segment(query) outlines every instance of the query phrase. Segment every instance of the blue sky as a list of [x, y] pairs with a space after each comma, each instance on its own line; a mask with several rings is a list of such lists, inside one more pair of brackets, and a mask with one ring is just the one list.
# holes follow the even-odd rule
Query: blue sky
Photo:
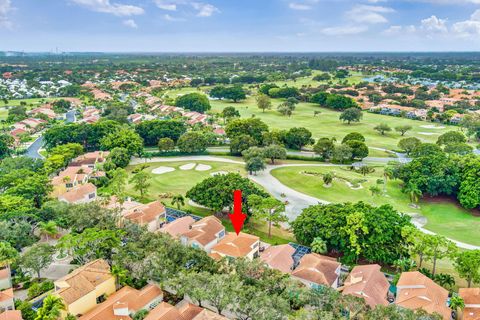
[[171, 52], [181, 51], [196, 52], [215, 52], [286, 51], [290, 52], [323, 51], [480, 51], [480, 0], [367, 0], [359, 1], [337, 0], [0, 0], [0, 50], [51, 51], [57, 47], [62, 51]]

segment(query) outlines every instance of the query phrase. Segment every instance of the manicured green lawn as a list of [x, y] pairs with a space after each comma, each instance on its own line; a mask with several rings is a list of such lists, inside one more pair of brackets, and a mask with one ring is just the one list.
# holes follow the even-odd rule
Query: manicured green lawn
[[480, 246], [480, 216], [475, 215], [456, 204], [446, 200], [439, 202], [428, 202], [424, 201], [420, 203], [421, 208], [421, 212], [428, 220], [427, 224], [425, 228], [432, 231], [457, 240], [463, 242]]
[[4, 120], [7, 118], [8, 114], [8, 110], [3, 107], [8, 106], [19, 106], [21, 102], [25, 102], [27, 110], [29, 110], [47, 102], [59, 99], [60, 98], [33, 98], [29, 99], [23, 99], [9, 100], [7, 104], [5, 104], [3, 100], [0, 100], [0, 120]]
[[[420, 203], [420, 209], [415, 209], [409, 206], [410, 201], [407, 195], [400, 191], [400, 181], [387, 181], [387, 196], [372, 196], [369, 187], [376, 184], [377, 179], [381, 179], [383, 171], [381, 167], [375, 168], [375, 172], [364, 177], [359, 174], [340, 167], [321, 167], [304, 166], [300, 167], [285, 167], [273, 170], [272, 173], [279, 181], [288, 186], [303, 193], [325, 200], [337, 203], [363, 201], [377, 206], [388, 203], [401, 212], [410, 214], [421, 213], [429, 220], [425, 228], [450, 238], [473, 245], [480, 245], [480, 216], [474, 216], [468, 211], [453, 203], [437, 201], [433, 202], [426, 199]], [[329, 188], [324, 187], [322, 177], [305, 173], [305, 171], [312, 173], [318, 173], [323, 174], [329, 172], [335, 173], [337, 177], [342, 177], [351, 181], [355, 179], [364, 179], [368, 181], [361, 183], [363, 189], [353, 190], [344, 181], [336, 179]], [[378, 185], [381, 189], [384, 185]]]
[[[394, 131], [382, 136], [373, 128], [380, 123], [387, 123], [392, 129], [401, 125], [410, 125], [413, 129], [406, 134], [405, 137], [415, 136], [425, 142], [435, 142], [438, 136], [443, 133], [450, 130], [458, 130], [458, 127], [448, 126], [443, 129], [434, 129], [422, 128], [422, 126], [430, 125], [431, 123], [396, 117], [387, 116], [363, 112], [363, 118], [361, 122], [348, 125], [343, 123], [339, 120], [340, 112], [335, 111], [320, 107], [310, 103], [301, 103], [297, 105], [296, 109], [291, 117], [282, 116], [276, 109], [282, 101], [278, 99], [272, 99], [273, 108], [264, 112], [257, 108], [254, 96], [249, 96], [246, 100], [238, 103], [233, 103], [228, 101], [212, 100], [211, 103], [213, 112], [220, 112], [227, 106], [233, 106], [238, 110], [243, 118], [257, 117], [269, 125], [270, 128], [283, 129], [288, 129], [294, 127], [305, 127], [311, 131], [315, 139], [323, 137], [335, 137], [337, 141], [341, 141], [345, 135], [351, 132], [359, 132], [365, 136], [367, 145], [373, 147], [385, 148], [392, 150], [398, 149], [397, 145], [399, 140], [403, 138], [401, 135]], [[320, 111], [320, 115], [314, 116], [314, 111]]]
[[[351, 171], [346, 167], [332, 166], [328, 167], [302, 166], [300, 167], [284, 167], [272, 170], [272, 175], [284, 184], [296, 190], [323, 200], [331, 202], [353, 202], [362, 201], [377, 206], [384, 204], [389, 204], [403, 212], [416, 212], [416, 210], [410, 207], [408, 196], [404, 194], [399, 190], [398, 181], [387, 181], [387, 195], [372, 196], [372, 194], [369, 190], [370, 186], [377, 185], [377, 179], [383, 179], [383, 166], [375, 167], [375, 172], [369, 174], [365, 176], [355, 172]], [[323, 181], [322, 175], [330, 172], [337, 177], [330, 187], [325, 187]], [[346, 182], [354, 183], [356, 179], [362, 187], [359, 189], [352, 189]], [[378, 185], [383, 191], [383, 184]]]
[[[153, 169], [160, 167], [171, 167], [176, 169], [175, 171], [162, 174], [152, 174], [151, 185], [147, 193], [147, 200], [152, 201], [157, 200], [160, 194], [168, 193], [185, 195], [188, 190], [203, 180], [211, 176], [210, 174], [217, 171], [238, 172], [244, 176], [245, 172], [243, 165], [217, 162], [199, 161], [182, 161], [180, 162], [168, 162], [148, 163], [148, 167], [146, 171], [151, 173]], [[192, 163], [208, 165], [212, 167], [210, 170], [206, 171], [186, 170], [180, 170], [179, 167], [188, 163]], [[133, 189], [133, 185], [129, 184], [127, 186], [127, 193], [132, 196], [139, 198], [139, 193]], [[127, 172], [130, 174], [137, 165], [127, 167]], [[169, 203], [171, 199], [167, 198], [161, 200]]]

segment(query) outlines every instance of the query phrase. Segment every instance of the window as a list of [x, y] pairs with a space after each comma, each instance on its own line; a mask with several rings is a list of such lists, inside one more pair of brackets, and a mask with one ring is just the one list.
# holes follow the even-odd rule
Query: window
[[218, 235], [218, 236], [221, 240], [225, 235], [225, 230], [222, 230]]
[[89, 200], [90, 199], [95, 198], [95, 193], [92, 193], [88, 195]]

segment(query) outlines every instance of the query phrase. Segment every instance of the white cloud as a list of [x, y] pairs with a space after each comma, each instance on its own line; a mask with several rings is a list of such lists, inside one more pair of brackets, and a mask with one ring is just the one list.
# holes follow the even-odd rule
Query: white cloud
[[479, 36], [480, 34], [480, 10], [476, 10], [471, 16], [469, 20], [462, 21], [455, 23], [452, 27], [452, 31], [457, 35], [461, 37]]
[[173, 22], [180, 21], [185, 21], [185, 19], [181, 18], [174, 17], [169, 14], [166, 14], [163, 16], [165, 20]]
[[13, 25], [9, 17], [9, 14], [13, 9], [11, 2], [11, 0], [0, 0], [0, 28], [4, 28], [8, 29], [12, 28]]
[[364, 26], [339, 26], [337, 27], [333, 27], [323, 28], [320, 32], [325, 35], [331, 36], [352, 35], [362, 33], [368, 30], [368, 27]]
[[417, 29], [414, 25], [402, 26], [396, 25], [392, 25], [394, 26], [391, 26], [387, 29], [382, 32], [383, 34], [387, 35], [391, 35], [410, 34], [415, 33]]
[[219, 13], [220, 11], [218, 8], [210, 4], [205, 3], [193, 2], [192, 5], [194, 9], [198, 11], [197, 14], [197, 16], [202, 17], [209, 17], [213, 15], [215, 13]]
[[132, 5], [121, 4], [117, 3], [111, 3], [110, 0], [71, 0], [75, 3], [96, 12], [107, 13], [112, 14], [118, 16], [125, 16], [140, 15], [145, 13], [144, 9], [140, 7]]
[[310, 5], [302, 3], [292, 2], [290, 3], [289, 4], [289, 8], [293, 10], [299, 10], [303, 11], [306, 10], [310, 10], [312, 7]]
[[421, 28], [429, 32], [438, 33], [444, 33], [448, 31], [446, 23], [448, 21], [445, 19], [441, 19], [437, 17], [433, 14], [431, 17], [421, 20]]
[[[170, 11], [178, 11], [180, 6], [190, 6], [196, 11], [196, 15], [200, 17], [209, 17], [216, 13], [218, 13], [221, 11], [213, 5], [208, 3], [198, 2], [187, 0], [154, 0], [157, 7], [163, 10]], [[163, 16], [168, 20], [170, 19], [165, 16]], [[170, 18], [177, 19], [170, 16]]]
[[355, 22], [360, 23], [378, 24], [379, 23], [387, 23], [388, 21], [383, 14], [395, 12], [392, 8], [380, 6], [364, 5], [357, 5], [350, 10], [346, 14], [347, 18]]
[[134, 28], [134, 29], [138, 28], [138, 26], [134, 20], [132, 19], [128, 19], [123, 21], [123, 25], [128, 26], [126, 27]]

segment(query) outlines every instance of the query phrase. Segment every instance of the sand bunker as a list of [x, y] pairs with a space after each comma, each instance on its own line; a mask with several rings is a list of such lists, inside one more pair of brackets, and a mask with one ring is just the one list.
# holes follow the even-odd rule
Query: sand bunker
[[426, 132], [420, 132], [417, 134], [429, 136], [434, 135], [436, 135], [436, 133]]
[[192, 170], [196, 165], [196, 163], [189, 163], [184, 165], [183, 165], [179, 167], [182, 170]]
[[207, 171], [211, 169], [212, 167], [210, 165], [198, 164], [195, 169], [197, 171]]
[[421, 128], [432, 129], [442, 129], [446, 128], [444, 126], [428, 125], [422, 125]]
[[222, 175], [224, 175], [228, 173], [227, 171], [216, 171], [218, 172], [214, 172], [210, 173], [211, 176]]
[[166, 167], [162, 166], [154, 169], [152, 171], [153, 174], [162, 174], [175, 171], [175, 168], [170, 167]]

